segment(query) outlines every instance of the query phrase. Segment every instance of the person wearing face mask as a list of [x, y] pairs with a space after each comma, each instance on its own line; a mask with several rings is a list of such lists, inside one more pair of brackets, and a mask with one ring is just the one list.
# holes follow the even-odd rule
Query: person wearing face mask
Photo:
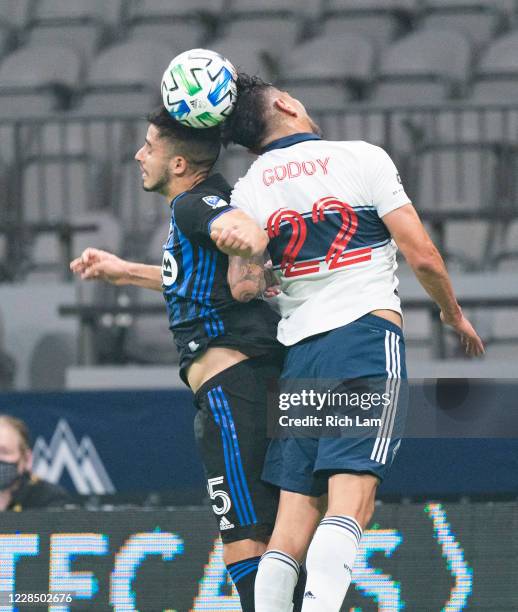
[[32, 455], [29, 432], [25, 423], [16, 417], [0, 413], [0, 511], [10, 510], [15, 511], [62, 506], [69, 501], [69, 495], [63, 488], [41, 479], [32, 474]]

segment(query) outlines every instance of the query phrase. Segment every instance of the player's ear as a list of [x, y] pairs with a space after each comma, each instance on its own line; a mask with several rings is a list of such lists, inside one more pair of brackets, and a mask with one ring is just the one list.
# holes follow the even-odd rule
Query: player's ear
[[274, 107], [279, 111], [294, 117], [298, 115], [297, 109], [295, 107], [290, 101], [281, 95], [274, 99]]
[[179, 155], [176, 155], [171, 158], [170, 165], [173, 174], [178, 175], [184, 175], [187, 170], [188, 166], [188, 162], [184, 157]]

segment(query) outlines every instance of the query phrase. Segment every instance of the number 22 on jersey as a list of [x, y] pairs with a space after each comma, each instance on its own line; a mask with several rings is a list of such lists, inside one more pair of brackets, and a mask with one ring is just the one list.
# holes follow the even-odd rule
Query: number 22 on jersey
[[[305, 216], [298, 211], [282, 208], [278, 210], [270, 216], [267, 222], [267, 230], [270, 240], [281, 237], [284, 231], [291, 229], [291, 235], [280, 257], [280, 261], [275, 261], [276, 257], [272, 254], [274, 265], [279, 265], [285, 277], [303, 276], [320, 271], [322, 259], [330, 271], [358, 263], [371, 260], [373, 250], [369, 247], [345, 251], [358, 228], [358, 217], [352, 206], [332, 196], [328, 196], [319, 200], [313, 204], [311, 214], [311, 223], [309, 227]], [[310, 249], [313, 256], [309, 258], [304, 257], [304, 247], [313, 224], [329, 223], [331, 232], [336, 228], [336, 222], [330, 223], [331, 213], [335, 219], [337, 212], [342, 222], [337, 232], [326, 240], [327, 232], [321, 232], [315, 245]]]

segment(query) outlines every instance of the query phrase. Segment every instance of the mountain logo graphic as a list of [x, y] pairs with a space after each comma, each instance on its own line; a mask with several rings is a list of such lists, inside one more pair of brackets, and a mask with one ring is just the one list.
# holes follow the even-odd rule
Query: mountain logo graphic
[[65, 419], [60, 419], [48, 445], [42, 435], [36, 439], [33, 450], [33, 470], [36, 475], [55, 484], [59, 482], [63, 473], [67, 471], [78, 493], [83, 494], [109, 494], [115, 492], [115, 488], [102, 462], [90, 437], [85, 435], [78, 444], [71, 428]]

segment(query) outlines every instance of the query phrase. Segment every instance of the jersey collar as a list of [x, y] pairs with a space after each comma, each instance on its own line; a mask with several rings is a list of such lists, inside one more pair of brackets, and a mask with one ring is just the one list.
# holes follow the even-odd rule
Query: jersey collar
[[286, 148], [304, 141], [317, 140], [321, 140], [321, 137], [315, 134], [311, 133], [299, 133], [277, 139], [271, 142], [261, 149], [261, 154], [277, 149]]
[[217, 189], [221, 191], [230, 191], [230, 187], [224, 178], [219, 172], [214, 174], [210, 175], [204, 180], [194, 186], [191, 190], [185, 191], [177, 195], [170, 203], [170, 208], [173, 209], [176, 202], [184, 196], [190, 193], [203, 192], [209, 189]]

